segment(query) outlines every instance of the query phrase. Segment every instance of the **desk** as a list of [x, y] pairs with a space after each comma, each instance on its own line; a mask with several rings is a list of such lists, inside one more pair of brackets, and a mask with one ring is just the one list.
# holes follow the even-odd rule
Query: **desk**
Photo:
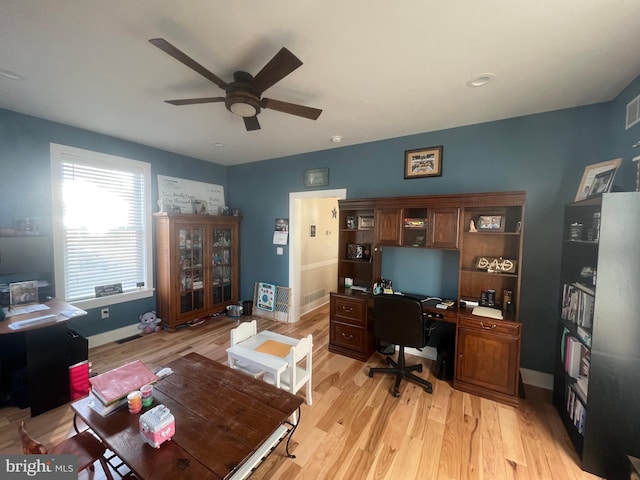
[[267, 353], [256, 351], [256, 348], [265, 343], [266, 341], [271, 340], [293, 346], [297, 345], [299, 340], [269, 331], [261, 331], [255, 335], [227, 349], [229, 366], [233, 368], [236, 361], [240, 360], [259, 370], [263, 370], [273, 375], [276, 383], [275, 387], [280, 388], [280, 376], [284, 372], [288, 365], [286, 360], [282, 357]]
[[[70, 401], [69, 372], [70, 361], [69, 352], [69, 341], [66, 321], [77, 316], [87, 315], [84, 311], [57, 299], [52, 299], [44, 303], [50, 309], [8, 317], [0, 323], [0, 344], [2, 344], [2, 352], [10, 351], [9, 356], [16, 352], [17, 356], [26, 353], [26, 362], [28, 375], [29, 401], [32, 416], [38, 415]], [[9, 325], [45, 315], [54, 315], [45, 323], [38, 323], [18, 329], [11, 329]]]
[[263, 451], [268, 452], [270, 447], [278, 443], [290, 430], [286, 425], [287, 420], [301, 405], [303, 399], [195, 353], [191, 353], [168, 364], [174, 373], [159, 380], [154, 389], [154, 406], [164, 403], [175, 417], [176, 431], [172, 439], [155, 449], [143, 441], [139, 432], [139, 415], [131, 415], [125, 407], [104, 418], [90, 408], [88, 397], [71, 403], [72, 409], [141, 480], [218, 479], [244, 478], [259, 461]]

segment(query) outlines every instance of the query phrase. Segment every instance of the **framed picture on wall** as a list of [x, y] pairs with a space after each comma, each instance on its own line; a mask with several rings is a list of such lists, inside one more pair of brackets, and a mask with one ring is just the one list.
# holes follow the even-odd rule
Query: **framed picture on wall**
[[404, 179], [415, 178], [442, 176], [442, 168], [443, 146], [432, 147], [410, 150], [405, 151], [404, 175]]

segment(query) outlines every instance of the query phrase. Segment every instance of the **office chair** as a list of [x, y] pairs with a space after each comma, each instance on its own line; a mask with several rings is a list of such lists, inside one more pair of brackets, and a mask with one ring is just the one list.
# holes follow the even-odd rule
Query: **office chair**
[[393, 392], [395, 398], [400, 396], [399, 389], [400, 383], [403, 378], [423, 386], [428, 393], [432, 393], [432, 384], [428, 381], [415, 375], [413, 371], [422, 372], [422, 364], [407, 366], [405, 362], [404, 349], [408, 347], [421, 348], [426, 346], [429, 338], [430, 326], [431, 321], [423, 315], [422, 306], [419, 300], [405, 295], [383, 294], [374, 296], [374, 331], [377, 339], [399, 346], [398, 359], [397, 363], [388, 355], [385, 361], [389, 368], [370, 368], [368, 377], [373, 377], [373, 373], [388, 373], [396, 375], [396, 379]]
[[32, 438], [26, 430], [25, 422], [23, 420], [18, 427], [19, 434], [23, 445], [23, 452], [26, 454], [55, 454], [76, 455], [78, 460], [78, 473], [88, 468], [93, 471], [95, 462], [100, 461], [106, 478], [110, 480], [114, 480], [104, 455], [106, 449], [100, 440], [87, 430], [66, 439], [52, 448], [47, 449], [44, 445]]

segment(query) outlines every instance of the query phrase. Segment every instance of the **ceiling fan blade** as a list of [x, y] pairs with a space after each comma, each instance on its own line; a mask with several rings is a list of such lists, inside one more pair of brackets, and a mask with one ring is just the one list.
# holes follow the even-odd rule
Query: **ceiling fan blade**
[[314, 108], [267, 98], [263, 98], [260, 103], [263, 108], [270, 109], [302, 117], [313, 120], [317, 120], [323, 110]]
[[185, 99], [171, 100], [167, 100], [164, 102], [174, 105], [178, 106], [183, 105], [189, 105], [196, 104], [209, 103], [224, 102], [225, 98], [223, 97], [208, 97], [204, 98]]
[[260, 94], [292, 72], [303, 64], [298, 58], [287, 49], [283, 47], [262, 69], [250, 82], [250, 87], [254, 89]]
[[190, 68], [203, 76], [223, 89], [226, 89], [227, 83], [221, 79], [177, 48], [161, 37], [154, 39], [150, 39], [149, 42]]
[[243, 117], [245, 125], [247, 131], [251, 131], [258, 130], [261, 128], [256, 115], [252, 117]]

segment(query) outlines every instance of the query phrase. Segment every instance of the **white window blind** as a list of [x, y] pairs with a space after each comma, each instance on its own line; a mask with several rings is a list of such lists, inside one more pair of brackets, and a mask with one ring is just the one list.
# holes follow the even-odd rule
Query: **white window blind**
[[52, 168], [54, 188], [54, 205], [57, 221], [54, 227], [54, 242], [56, 253], [56, 295], [63, 288], [65, 301], [76, 302], [95, 298], [95, 287], [121, 283], [123, 293], [139, 291], [142, 282], [147, 288], [151, 282], [150, 267], [150, 167], [148, 163], [52, 144]]

